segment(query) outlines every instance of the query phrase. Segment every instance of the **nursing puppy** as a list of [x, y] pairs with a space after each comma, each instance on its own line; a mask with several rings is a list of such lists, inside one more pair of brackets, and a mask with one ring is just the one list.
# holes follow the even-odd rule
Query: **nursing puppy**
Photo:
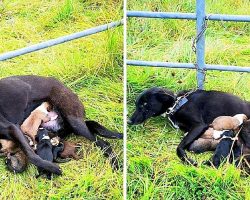
[[19, 150], [20, 150], [18, 146], [19, 145], [16, 145], [13, 141], [9, 140], [0, 139], [0, 143], [1, 147], [0, 149], [0, 153], [6, 156], [9, 153], [14, 153], [18, 151]]
[[49, 110], [50, 106], [48, 102], [45, 102], [41, 104], [41, 105], [31, 112], [31, 113], [21, 126], [21, 128], [22, 132], [31, 138], [34, 144], [36, 143], [35, 139], [38, 129], [43, 122], [45, 123], [49, 121], [50, 121], [50, 117], [48, 117]]
[[244, 114], [237, 114], [232, 117], [230, 116], [222, 116], [218, 117], [212, 122], [211, 127], [216, 130], [236, 130], [240, 127], [239, 126], [243, 124], [243, 122], [247, 120], [247, 116]]
[[[37, 147], [36, 151], [37, 155], [44, 160], [51, 162], [53, 162], [53, 156], [52, 149], [53, 147], [51, 142], [50, 139], [48, 132], [46, 129], [39, 129], [36, 137], [37, 143]], [[51, 173], [43, 169], [38, 167], [38, 171], [39, 173], [37, 176], [37, 178], [42, 175], [45, 174], [48, 179], [51, 179]]]
[[216, 118], [212, 123], [208, 129], [202, 134], [200, 138], [196, 139], [188, 148], [188, 150], [197, 153], [202, 153], [208, 151], [214, 151], [221, 140], [218, 140], [222, 137], [223, 133], [227, 130], [233, 130], [237, 133], [239, 130], [239, 126], [243, 124], [247, 119], [247, 116], [243, 114], [238, 114], [232, 117], [230, 116], [221, 116]]
[[80, 159], [76, 153], [76, 148], [80, 146], [78, 146], [73, 143], [66, 141], [62, 141], [64, 142], [61, 142], [56, 146], [53, 147], [53, 153], [54, 161], [60, 163], [62, 163], [70, 161], [71, 159], [72, 158], [76, 160]]
[[27, 157], [17, 144], [10, 140], [5, 140], [1, 139], [0, 142], [1, 149], [0, 150], [1, 155], [3, 155], [6, 159], [6, 165], [7, 169], [15, 173], [20, 173], [24, 171], [27, 167], [28, 163], [28, 161]]
[[[243, 124], [243, 122], [247, 120], [247, 116], [244, 114], [238, 114], [232, 117], [230, 116], [222, 116], [218, 117], [214, 120], [210, 126], [211, 126], [214, 131], [213, 130], [213, 135], [214, 139], [219, 139], [223, 133], [224, 130], [233, 130], [236, 132], [240, 131], [239, 130], [239, 126]], [[211, 132], [211, 127], [210, 130]]]
[[[222, 135], [222, 137], [216, 148], [216, 149], [212, 158], [212, 164], [217, 168], [219, 167], [221, 163], [226, 161], [228, 159], [229, 162], [232, 163], [232, 161], [237, 159], [240, 157], [241, 153], [241, 149], [233, 139], [235, 135], [234, 131], [230, 130], [231, 131], [225, 131]], [[236, 160], [236, 167], [238, 162]], [[209, 164], [209, 162], [204, 163], [207, 164]], [[232, 153], [231, 151], [232, 148]]]
[[66, 141], [63, 142], [64, 147], [63, 151], [59, 153], [59, 156], [62, 158], [72, 158], [76, 160], [80, 159], [79, 158], [77, 154], [76, 153], [76, 147], [78, 147], [74, 144], [70, 142]]
[[219, 143], [220, 141], [220, 139], [214, 139], [214, 130], [211, 128], [210, 128], [204, 132], [201, 136], [192, 143], [191, 144], [187, 149], [188, 151], [193, 152], [199, 154], [199, 153], [203, 153], [209, 151], [214, 151]]
[[25, 156], [24, 152], [19, 149], [20, 150], [14, 153], [9, 153], [7, 154], [6, 163], [7, 169], [15, 173], [22, 173], [27, 167], [28, 163], [28, 159], [26, 155]]

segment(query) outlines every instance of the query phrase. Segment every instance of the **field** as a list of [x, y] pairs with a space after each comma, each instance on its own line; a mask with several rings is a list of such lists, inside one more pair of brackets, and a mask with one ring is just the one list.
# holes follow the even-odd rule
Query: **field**
[[[184, 133], [173, 128], [164, 117], [155, 117], [142, 125], [134, 126], [128, 126], [127, 154], [128, 158], [128, 199], [186, 199], [250, 199], [250, 178], [243, 176], [240, 170], [231, 165], [226, 164], [217, 170], [201, 165], [202, 161], [207, 160], [213, 154], [209, 153], [199, 155], [187, 154], [198, 161], [200, 167], [194, 167], [182, 164], [176, 154], [176, 148]], [[128, 59], [133, 59], [153, 61], [184, 62], [195, 62], [195, 54], [192, 50], [192, 39], [195, 35], [195, 21], [179, 20], [131, 18], [128, 21]], [[218, 22], [209, 21], [206, 33], [206, 63], [245, 66], [250, 66], [250, 23]], [[130, 116], [134, 109], [134, 103], [137, 95], [145, 89], [155, 86], [168, 88], [176, 92], [183, 89], [191, 89], [196, 87], [196, 75], [194, 70], [175, 70], [171, 69], [136, 67], [128, 66], [128, 84], [128, 115]], [[250, 101], [250, 75], [246, 73], [238, 73], [210, 71], [206, 72], [205, 90], [217, 90], [229, 92], [239, 96], [246, 100]], [[164, 11], [169, 12], [195, 12], [195, 0], [184, 1], [161, 0], [129, 0], [128, 5], [128, 10]], [[250, 14], [250, 2], [246, 0], [214, 0], [206, 1], [206, 13], [237, 14]]]
[[[122, 71], [123, 28], [117, 28], [36, 52], [5, 61], [0, 63], [0, 78], [15, 75], [31, 74], [56, 77], [73, 90], [78, 95], [85, 106], [87, 118], [95, 120], [112, 130], [123, 132], [123, 80]], [[10, 1], [0, 1], [0, 53], [6, 52], [65, 35], [76, 32], [121, 19], [122, 15], [122, 1], [80, 0], [38, 1], [12, 0]], [[81, 153], [81, 160], [73, 161], [59, 165], [63, 171], [62, 177], [54, 176], [51, 181], [40, 178], [36, 179], [37, 170], [34, 165], [29, 166], [27, 171], [22, 174], [15, 174], [6, 170], [3, 157], [0, 161], [0, 199], [85, 199], [89, 200], [96, 199], [122, 199], [122, 171], [113, 172], [108, 160], [103, 155], [101, 150], [88, 141], [79, 137], [71, 136], [68, 140], [82, 143]], [[109, 140], [120, 160], [122, 166], [123, 150], [123, 141]]]

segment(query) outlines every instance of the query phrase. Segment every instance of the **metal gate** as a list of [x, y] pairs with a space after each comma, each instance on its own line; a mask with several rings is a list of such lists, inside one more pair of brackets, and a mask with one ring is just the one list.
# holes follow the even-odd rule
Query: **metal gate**
[[92, 28], [79, 32], [64, 36], [54, 39], [53, 39], [43, 42], [26, 47], [16, 50], [0, 54], [0, 61], [2, 61], [16, 57], [29, 53], [43, 49], [53, 46], [73, 40], [88, 36], [94, 34], [101, 32], [123, 25], [123, 20], [119, 21], [113, 22], [106, 24], [102, 25]]
[[196, 41], [195, 45], [196, 53], [196, 63], [181, 63], [165, 62], [147, 61], [131, 60], [127, 60], [127, 65], [140, 66], [166, 67], [169, 68], [176, 68], [197, 69], [197, 84], [199, 89], [204, 89], [205, 71], [208, 70], [231, 71], [236, 72], [250, 72], [250, 67], [229, 66], [221, 65], [205, 64], [205, 38], [204, 34], [207, 20], [222, 21], [246, 22], [250, 22], [250, 15], [234, 15], [212, 14], [206, 14], [205, 9], [205, 0], [196, 0], [196, 14], [192, 13], [165, 12], [158, 12], [136, 11], [127, 11], [127, 17], [133, 17], [152, 18], [175, 19], [179, 19], [196, 20]]

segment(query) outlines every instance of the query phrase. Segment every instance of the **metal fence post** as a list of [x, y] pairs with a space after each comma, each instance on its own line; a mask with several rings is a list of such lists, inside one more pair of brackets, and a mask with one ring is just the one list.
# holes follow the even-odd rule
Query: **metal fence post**
[[205, 25], [205, 20], [206, 16], [205, 11], [205, 0], [196, 0], [196, 18], [197, 16], [196, 25], [197, 36], [196, 47], [196, 55], [197, 73], [197, 84], [199, 89], [204, 89], [205, 73], [204, 68], [205, 70], [205, 38], [203, 30]]

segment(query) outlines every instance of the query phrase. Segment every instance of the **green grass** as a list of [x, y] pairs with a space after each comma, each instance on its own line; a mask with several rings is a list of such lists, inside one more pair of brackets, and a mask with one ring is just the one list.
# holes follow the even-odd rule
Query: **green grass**
[[[241, 176], [240, 170], [229, 164], [224, 165], [218, 170], [200, 165], [202, 161], [207, 160], [213, 154], [207, 153], [199, 155], [187, 154], [198, 161], [199, 167], [194, 167], [182, 164], [176, 154], [176, 148], [184, 133], [171, 127], [170, 123], [163, 117], [157, 117], [149, 120], [144, 125], [128, 126], [128, 139], [127, 143], [128, 155], [128, 199], [186, 199], [250, 199], [250, 178]], [[141, 19], [129, 18], [128, 23], [128, 59], [135, 59], [152, 61], [195, 62], [195, 55], [191, 50], [192, 39], [195, 35], [195, 22], [183, 20]], [[216, 22], [209, 21], [206, 33], [206, 63], [215, 64], [250, 66], [250, 23]], [[134, 103], [137, 95], [145, 89], [155, 86], [168, 88], [176, 92], [183, 89], [191, 89], [197, 87], [195, 70], [181, 70], [148, 68], [128, 66], [128, 113], [129, 117], [134, 109]], [[229, 92], [239, 96], [246, 100], [250, 101], [250, 75], [246, 73], [240, 73], [209, 71], [206, 74], [205, 88]], [[128, 5], [128, 10], [141, 10], [175, 12], [195, 12], [195, 0], [186, 1], [180, 0], [176, 1], [172, 0], [155, 1], [147, 0], [129, 0]], [[210, 0], [206, 2], [206, 13], [238, 14], [250, 14], [250, 3], [246, 0], [240, 1]]]
[[[122, 115], [123, 111], [122, 58], [123, 29], [120, 27], [73, 41], [12, 59], [0, 63], [0, 78], [15, 75], [31, 74], [56, 77], [73, 90], [79, 96], [85, 107], [87, 118], [96, 120], [110, 129], [123, 132], [123, 122]], [[82, 0], [38, 1], [12, 0], [0, 2], [0, 54], [9, 51], [90, 28], [123, 18], [122, 17], [122, 1]], [[82, 143], [82, 159], [59, 165], [63, 171], [63, 175], [59, 177], [54, 176], [51, 181], [40, 178], [36, 179], [37, 170], [32, 164], [24, 174], [13, 174], [5, 169], [4, 159], [0, 159], [0, 199], [107, 199], [122, 199], [122, 171], [113, 172], [108, 159], [104, 158], [101, 150], [88, 141], [79, 137], [71, 136], [68, 140]], [[123, 141], [109, 140], [122, 164], [123, 150]]]

